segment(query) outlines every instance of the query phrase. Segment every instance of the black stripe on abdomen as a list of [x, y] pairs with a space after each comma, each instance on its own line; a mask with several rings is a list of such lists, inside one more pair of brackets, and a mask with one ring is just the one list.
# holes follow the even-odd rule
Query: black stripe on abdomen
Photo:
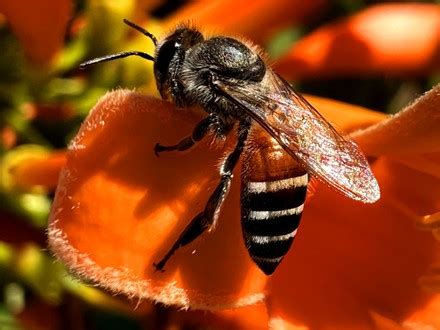
[[242, 228], [246, 246], [253, 260], [263, 271], [267, 275], [272, 274], [284, 256], [290, 248], [297, 231], [302, 213], [306, 195], [308, 178], [306, 174], [297, 177], [269, 182], [243, 182], [242, 193]]
[[282, 210], [287, 209], [301, 205], [304, 201], [306, 195], [307, 189], [306, 185], [303, 187], [289, 188], [274, 192], [256, 193], [248, 193], [248, 205], [250, 209], [255, 210], [267, 211], [276, 210]]
[[283, 210], [273, 211], [248, 210], [247, 214], [244, 215], [246, 219], [243, 223], [243, 230], [249, 235], [273, 236], [280, 235], [285, 235], [294, 231], [298, 227], [302, 212], [303, 206], [301, 205], [298, 207]]

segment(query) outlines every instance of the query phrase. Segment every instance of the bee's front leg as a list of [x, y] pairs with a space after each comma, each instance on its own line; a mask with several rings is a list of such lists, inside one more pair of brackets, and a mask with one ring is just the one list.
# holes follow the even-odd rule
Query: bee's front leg
[[214, 116], [210, 115], [209, 116], [201, 120], [195, 127], [191, 135], [184, 138], [181, 141], [174, 145], [168, 146], [164, 146], [158, 143], [155, 144], [154, 151], [157, 157], [160, 152], [169, 151], [184, 151], [192, 147], [195, 143], [201, 141], [208, 132], [214, 123], [218, 121]]
[[246, 142], [251, 122], [245, 121], [240, 123], [238, 130], [238, 141], [233, 151], [227, 156], [222, 165], [220, 171], [220, 182], [210, 197], [203, 211], [201, 212], [190, 222], [170, 249], [159, 262], [153, 264], [156, 270], [162, 271], [166, 263], [176, 250], [181, 247], [190, 243], [207, 230], [209, 231], [215, 228], [221, 207], [229, 191], [231, 184], [233, 170], [237, 164]]

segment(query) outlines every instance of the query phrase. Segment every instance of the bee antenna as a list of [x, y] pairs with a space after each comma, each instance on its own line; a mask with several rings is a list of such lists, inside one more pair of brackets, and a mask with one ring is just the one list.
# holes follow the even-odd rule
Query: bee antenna
[[140, 32], [151, 39], [155, 46], [157, 46], [157, 40], [155, 36], [154, 35], [138, 25], [124, 18], [123, 21], [126, 24], [132, 28]]
[[138, 51], [130, 51], [126, 52], [123, 52], [115, 54], [112, 54], [101, 57], [95, 58], [88, 61], [84, 62], [79, 65], [80, 69], [82, 69], [90, 65], [91, 65], [102, 62], [109, 61], [130, 56], [138, 56], [143, 58], [154, 62], [154, 57], [146, 53]]
[[[101, 57], [95, 58], [88, 61], [84, 62], [79, 65], [80, 69], [82, 69], [90, 65], [102, 62], [123, 58], [130, 56], [138, 56], [143, 58], [154, 62], [154, 57], [146, 53], [139, 51], [126, 51], [128, 52], [123, 52], [115, 54], [112, 54]], [[134, 23], [126, 19], [122, 19], [124, 23], [140, 32], [151, 39], [155, 46], [157, 46], [157, 40], [155, 36], [141, 27]]]

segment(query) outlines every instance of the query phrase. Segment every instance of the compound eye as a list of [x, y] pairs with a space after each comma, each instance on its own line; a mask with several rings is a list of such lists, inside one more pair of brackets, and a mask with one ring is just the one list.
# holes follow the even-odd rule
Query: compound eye
[[176, 38], [174, 38], [164, 42], [160, 47], [157, 52], [154, 66], [156, 77], [162, 85], [165, 81], [169, 70], [170, 64], [177, 52], [180, 47], [180, 43], [178, 42]]

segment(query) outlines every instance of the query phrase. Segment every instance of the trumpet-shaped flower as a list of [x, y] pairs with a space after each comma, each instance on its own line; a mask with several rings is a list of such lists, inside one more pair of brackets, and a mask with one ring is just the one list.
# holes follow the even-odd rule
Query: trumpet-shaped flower
[[333, 101], [311, 97], [310, 101], [341, 131], [354, 132], [352, 136], [371, 159], [371, 165], [381, 187], [382, 199], [374, 205], [367, 205], [348, 199], [318, 183], [313, 194], [307, 203], [299, 233], [293, 247], [273, 277], [265, 277], [248, 256], [240, 233], [239, 181], [236, 176], [215, 231], [180, 249], [171, 259], [164, 273], [156, 272], [152, 264], [161, 257], [195, 213], [203, 206], [216, 183], [216, 167], [224, 150], [209, 147], [209, 140], [185, 154], [171, 153], [156, 158], [153, 149], [155, 142], [172, 143], [189, 132], [199, 116], [196, 110], [178, 110], [168, 103], [127, 91], [118, 91], [107, 94], [95, 107], [70, 146], [53, 207], [49, 235], [51, 247], [73, 272], [108, 289], [141, 299], [146, 298], [183, 307], [210, 310], [254, 304], [265, 299], [273, 327], [280, 325], [318, 329], [367, 328], [373, 324], [421, 322], [440, 326], [433, 314], [423, 314], [426, 309], [438, 310], [437, 295], [421, 290], [420, 281], [437, 257], [440, 247], [431, 234], [417, 229], [416, 222], [422, 222], [423, 216], [436, 213], [440, 206], [440, 185], [438, 173], [439, 117], [436, 111], [439, 102], [439, 86], [396, 116], [388, 118], [384, 115]]

